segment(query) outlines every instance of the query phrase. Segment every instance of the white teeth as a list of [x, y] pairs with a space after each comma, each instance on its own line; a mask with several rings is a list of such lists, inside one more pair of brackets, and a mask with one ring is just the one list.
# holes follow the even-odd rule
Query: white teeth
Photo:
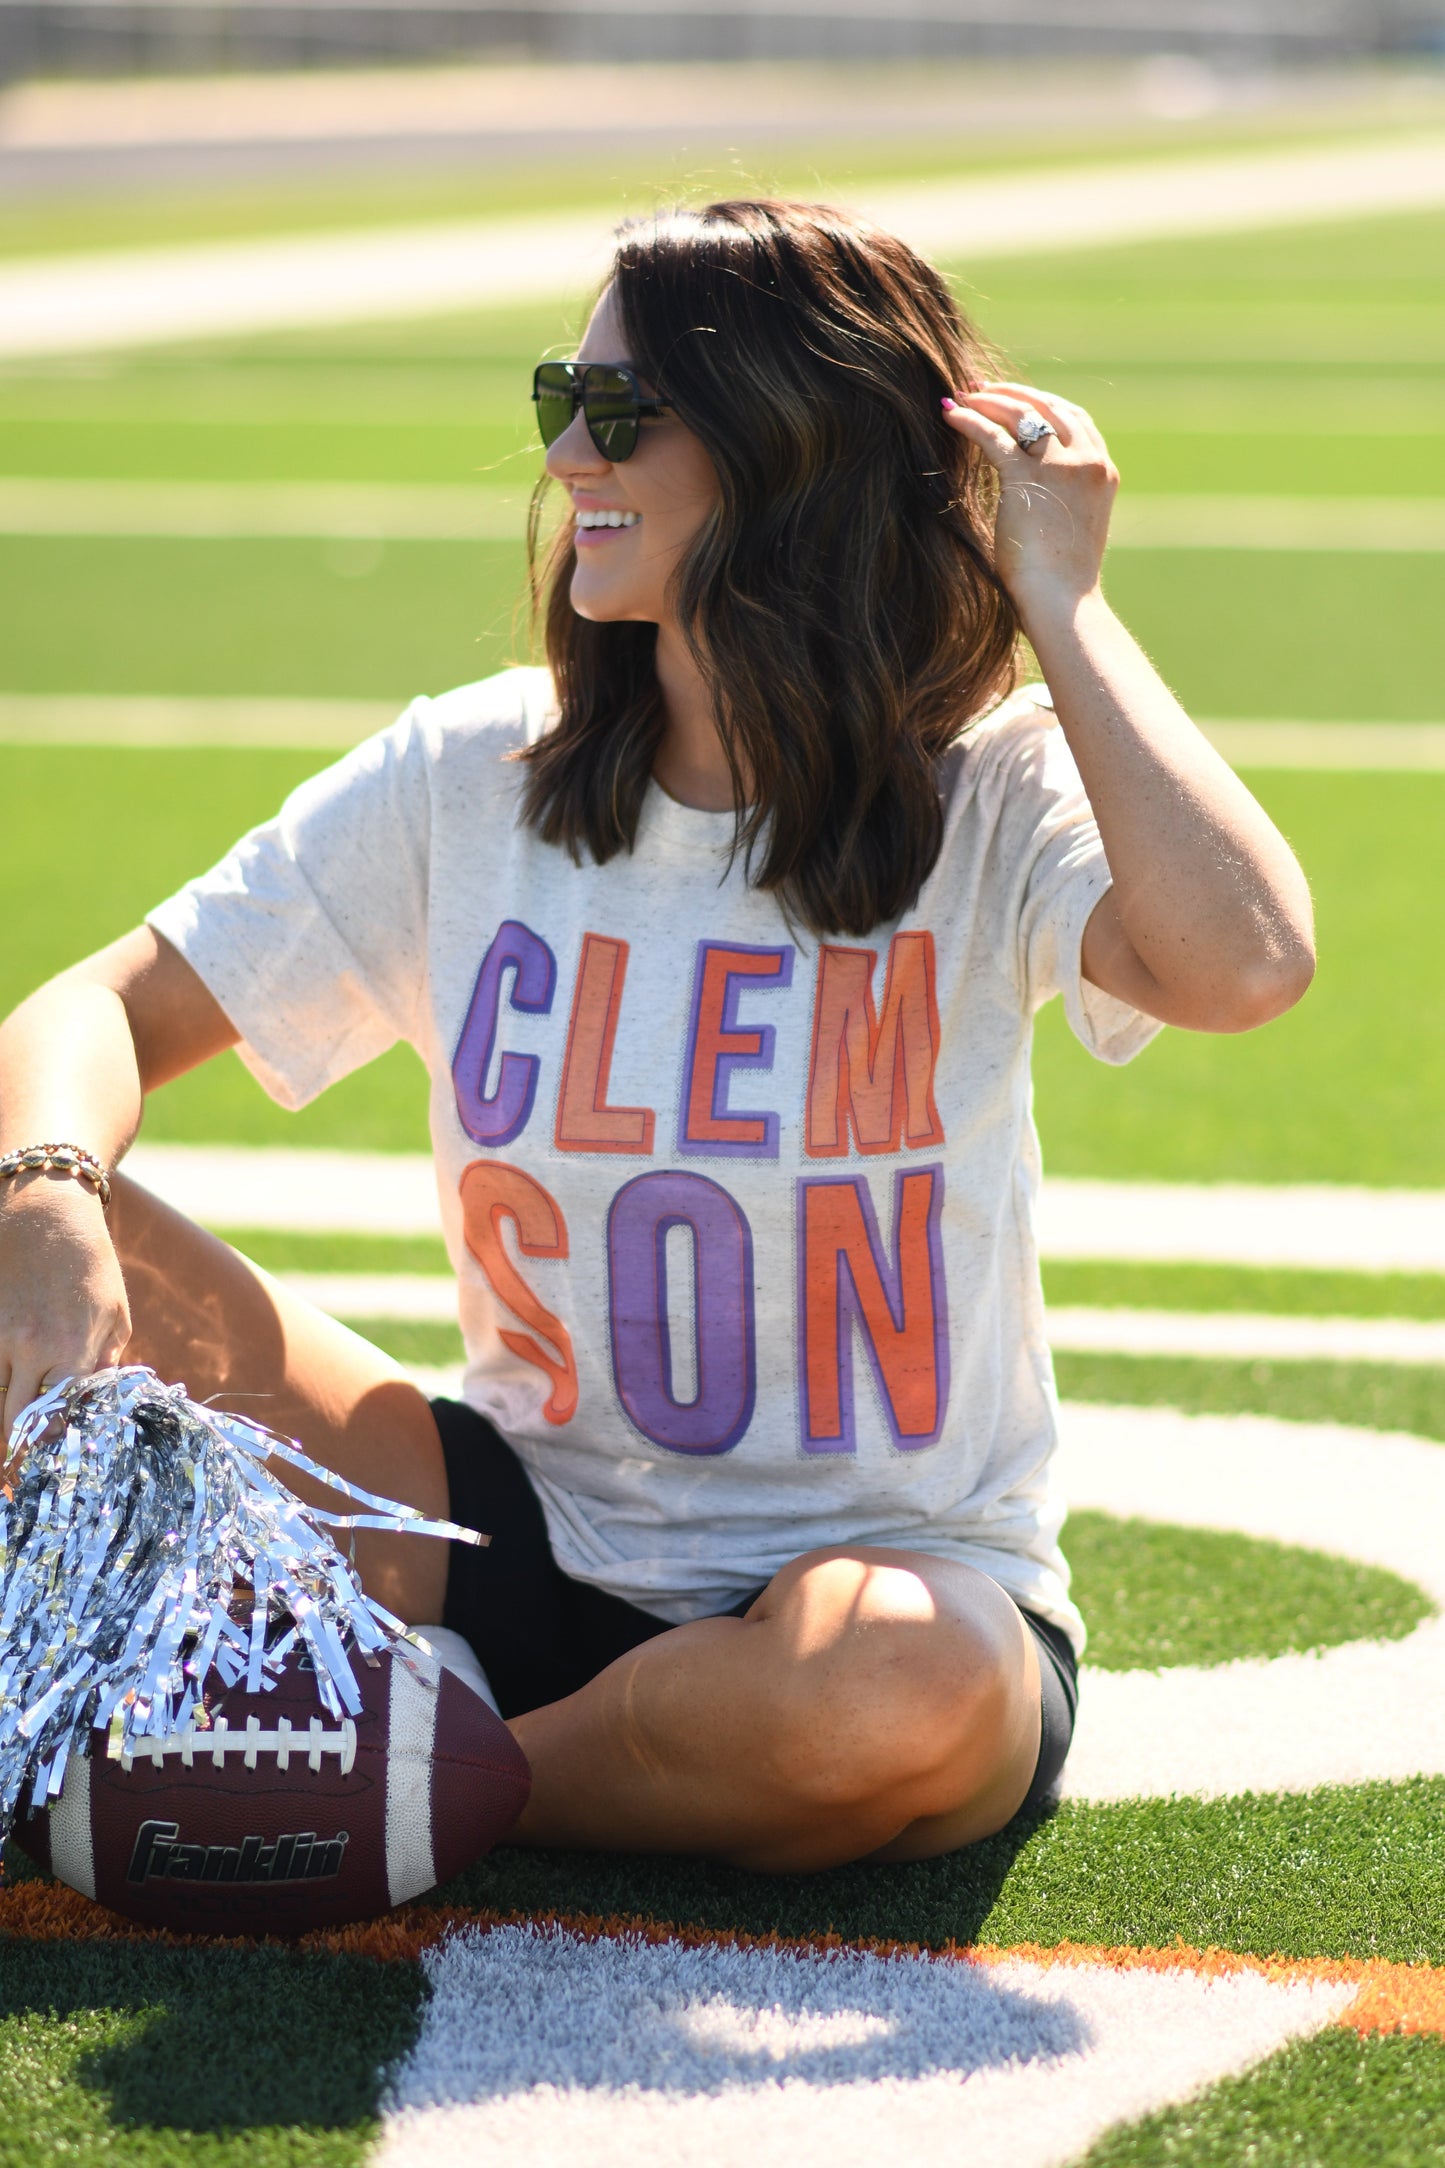
[[632, 511], [588, 511], [578, 510], [574, 515], [575, 524], [580, 528], [589, 529], [631, 527], [639, 522], [640, 515]]

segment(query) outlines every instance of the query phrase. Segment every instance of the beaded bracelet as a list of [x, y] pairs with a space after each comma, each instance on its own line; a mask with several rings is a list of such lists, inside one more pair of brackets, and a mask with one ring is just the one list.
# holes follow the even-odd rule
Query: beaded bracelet
[[57, 1172], [88, 1183], [98, 1196], [104, 1210], [108, 1210], [111, 1202], [111, 1182], [106, 1169], [96, 1157], [78, 1146], [64, 1143], [45, 1143], [12, 1150], [0, 1155], [0, 1180], [14, 1177], [23, 1172], [41, 1170]]

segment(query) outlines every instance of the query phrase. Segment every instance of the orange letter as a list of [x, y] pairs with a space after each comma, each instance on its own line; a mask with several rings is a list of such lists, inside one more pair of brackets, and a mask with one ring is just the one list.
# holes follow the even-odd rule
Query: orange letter
[[527, 1333], [498, 1328], [501, 1341], [516, 1357], [540, 1369], [551, 1381], [551, 1391], [543, 1412], [547, 1421], [559, 1425], [570, 1421], [578, 1402], [578, 1379], [570, 1337], [561, 1321], [541, 1303], [511, 1263], [503, 1244], [500, 1223], [505, 1217], [513, 1220], [521, 1253], [529, 1257], [568, 1257], [568, 1237], [561, 1210], [549, 1193], [528, 1174], [502, 1161], [475, 1161], [464, 1169], [460, 1184], [466, 1245], [484, 1273], [496, 1297], [524, 1324], [553, 1344], [560, 1354], [554, 1354]]
[[947, 1302], [941, 1236], [944, 1172], [940, 1165], [898, 1171], [894, 1177], [893, 1260], [884, 1252], [866, 1176], [803, 1180], [798, 1185], [799, 1356], [804, 1450], [812, 1454], [856, 1451], [853, 1373], [853, 1326], [860, 1328], [893, 1444], [912, 1451], [937, 1441], [946, 1414], [950, 1376]]
[[820, 945], [807, 1105], [806, 1150], [810, 1157], [836, 1157], [848, 1153], [850, 1127], [862, 1154], [898, 1152], [902, 1141], [912, 1150], [938, 1146], [945, 1138], [933, 1091], [940, 1036], [935, 987], [934, 943], [930, 931], [896, 934], [890, 947], [881, 1021], [876, 1017], [872, 988], [876, 952]]
[[649, 1108], [613, 1108], [606, 1103], [611, 1063], [629, 951], [628, 943], [589, 932], [584, 937], [571, 1013], [555, 1125], [555, 1143], [558, 1150], [619, 1154], [650, 1154], [653, 1148], [655, 1116]]

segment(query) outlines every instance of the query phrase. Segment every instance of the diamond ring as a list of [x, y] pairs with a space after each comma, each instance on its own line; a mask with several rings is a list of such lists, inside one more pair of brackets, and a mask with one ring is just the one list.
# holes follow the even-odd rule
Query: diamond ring
[[1039, 414], [1031, 410], [1021, 417], [1015, 433], [1017, 442], [1022, 449], [1029, 451], [1049, 437], [1056, 435], [1054, 427]]

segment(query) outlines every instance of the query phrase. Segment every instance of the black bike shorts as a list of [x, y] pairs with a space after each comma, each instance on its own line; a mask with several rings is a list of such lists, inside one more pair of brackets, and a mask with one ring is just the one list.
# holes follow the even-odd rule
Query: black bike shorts
[[[669, 1623], [564, 1573], [553, 1557], [540, 1502], [518, 1457], [487, 1418], [463, 1403], [439, 1399], [431, 1404], [445, 1454], [452, 1520], [491, 1535], [488, 1548], [452, 1543], [443, 1624], [467, 1640], [485, 1670], [503, 1717], [513, 1717], [577, 1691], [620, 1655], [669, 1629]], [[1037, 1644], [1042, 1693], [1040, 1758], [1022, 1812], [1035, 1807], [1055, 1788], [1070, 1747], [1077, 1706], [1077, 1662], [1070, 1639], [1058, 1626], [1018, 1606]], [[742, 1616], [756, 1599], [758, 1589], [723, 1615]]]

